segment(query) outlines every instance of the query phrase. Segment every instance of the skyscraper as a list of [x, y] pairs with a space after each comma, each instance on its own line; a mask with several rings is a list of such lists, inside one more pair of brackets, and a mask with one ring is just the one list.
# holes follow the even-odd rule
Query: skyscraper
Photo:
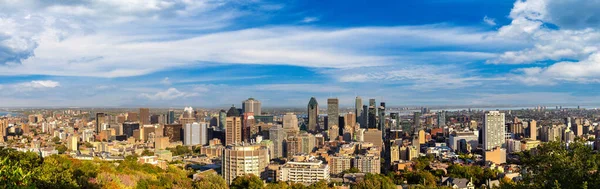
[[437, 118], [437, 124], [438, 128], [442, 128], [443, 127], [446, 125], [446, 112], [444, 111], [440, 111], [439, 113], [438, 111]]
[[375, 99], [369, 99], [368, 119], [368, 128], [377, 128], [377, 110], [376, 103]]
[[226, 120], [227, 114], [225, 110], [220, 110], [219, 115], [219, 127], [221, 131], [227, 130], [226, 129]]
[[421, 128], [421, 112], [414, 112], [413, 115], [413, 127], [414, 129], [412, 130], [417, 130]]
[[293, 113], [285, 113], [287, 114], [283, 116], [283, 127], [286, 132], [288, 136], [290, 135], [299, 133], [298, 119], [296, 115]]
[[174, 110], [169, 110], [168, 115], [168, 119], [167, 124], [173, 124], [175, 120], [175, 115]]
[[[328, 115], [328, 124], [329, 134], [333, 134], [332, 136], [328, 136], [331, 138], [329, 139], [335, 139], [338, 135], [339, 137], [339, 100], [336, 98], [331, 98], [327, 100], [328, 107], [327, 111]], [[334, 129], [338, 129], [337, 131], [334, 131]]]
[[237, 144], [242, 142], [242, 122], [239, 111], [234, 107], [233, 106], [228, 110], [226, 120], [226, 141], [225, 145]]
[[318, 115], [319, 111], [318, 108], [318, 104], [315, 98], [316, 97], [311, 97], [307, 107], [308, 117], [308, 131], [311, 132], [316, 132], [318, 127], [317, 128], [318, 120]]
[[534, 119], [530, 120], [528, 126], [529, 124], [528, 130], [529, 128], [529, 138], [533, 140], [537, 140], [537, 123]]
[[491, 150], [497, 147], [504, 148], [505, 142], [505, 114], [498, 111], [489, 111], [484, 115], [483, 134], [482, 138], [483, 140], [483, 146], [484, 150]]
[[127, 112], [127, 121], [137, 122], [139, 121], [138, 114], [134, 112]]
[[254, 113], [252, 112], [247, 112], [243, 113], [243, 124], [242, 122], [243, 130], [243, 141], [244, 141], [248, 142], [252, 140], [258, 132], [258, 128], [256, 127], [255, 126], [255, 122]]
[[149, 121], [150, 121], [149, 109], [147, 108], [140, 108], [139, 111], [139, 117], [140, 125], [146, 125], [150, 123]]
[[102, 113], [96, 113], [96, 130], [95, 128], [96, 134], [98, 134], [99, 136], [102, 126], [102, 125], [106, 123], [106, 114]]
[[248, 98], [248, 99], [242, 102], [242, 108], [244, 113], [248, 113], [251, 112], [255, 114], [253, 115], [261, 115], [261, 102], [253, 98]]
[[361, 124], [362, 124], [362, 106], [363, 108], [362, 98], [359, 96], [357, 96], [355, 100], [355, 112], [354, 112], [356, 116], [356, 121]]
[[194, 123], [189, 123], [185, 124], [184, 135], [184, 145], [188, 145], [188, 146], [192, 145], [196, 145], [200, 144], [200, 124], [196, 122], [192, 122]]
[[273, 149], [275, 156], [270, 158], [276, 158], [283, 157], [284, 155], [284, 141], [286, 138], [286, 134], [284, 130], [281, 126], [282, 125], [273, 125], [269, 130], [269, 139], [274, 142], [272, 143], [274, 144]]
[[123, 134], [127, 136], [128, 137], [132, 137], [134, 132], [134, 130], [136, 130], [140, 128], [140, 124], [136, 122], [127, 122], [123, 123]]
[[368, 128], [369, 121], [368, 116], [368, 107], [367, 105], [363, 105], [363, 108], [361, 116], [362, 117], [361, 128]]
[[208, 134], [208, 123], [204, 122], [201, 122], [200, 125], [200, 145], [204, 145], [208, 144], [209, 139]]
[[382, 131], [383, 135], [384, 137], [385, 135], [385, 129], [386, 131], [385, 124], [385, 102], [381, 102], [379, 108], [379, 122], [378, 129]]

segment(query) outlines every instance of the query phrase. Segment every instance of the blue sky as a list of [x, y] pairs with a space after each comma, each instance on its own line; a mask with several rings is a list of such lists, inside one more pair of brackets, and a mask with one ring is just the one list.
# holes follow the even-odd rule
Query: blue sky
[[324, 104], [327, 97], [339, 97], [342, 106], [351, 106], [356, 95], [386, 101], [389, 106], [427, 105], [459, 105], [472, 106], [514, 104], [543, 105], [569, 104], [574, 105], [596, 104], [600, 99], [597, 93], [600, 80], [600, 12], [600, 1], [596, 0], [426, 0], [404, 1], [390, 0], [320, 1], [316, 0], [290, 1], [253, 0], [249, 1], [140, 0], [124, 1], [118, 0], [68, 1], [0, 0], [0, 107], [30, 106], [75, 106], [226, 107], [251, 97], [261, 100], [266, 107], [304, 107], [312, 95]]

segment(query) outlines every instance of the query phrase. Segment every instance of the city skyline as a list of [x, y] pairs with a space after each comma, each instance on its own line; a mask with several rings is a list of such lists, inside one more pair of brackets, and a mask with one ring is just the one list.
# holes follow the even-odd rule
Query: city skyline
[[[592, 92], [598, 87], [598, 35], [595, 9], [599, 4], [588, 1], [519, 0], [484, 2], [480, 1], [352, 2], [293, 1], [284, 3], [275, 1], [223, 2], [173, 1], [145, 1], [132, 5], [121, 2], [75, 2], [1, 1], [0, 34], [0, 100], [3, 107], [48, 107], [52, 106], [115, 107], [225, 106], [252, 97], [261, 100], [264, 107], [306, 106], [306, 97], [314, 96], [321, 100], [337, 96], [341, 106], [352, 105], [355, 96], [374, 97], [391, 105], [480, 105], [555, 104], [585, 105], [600, 101], [600, 97]], [[578, 11], [561, 12], [562, 7]]]

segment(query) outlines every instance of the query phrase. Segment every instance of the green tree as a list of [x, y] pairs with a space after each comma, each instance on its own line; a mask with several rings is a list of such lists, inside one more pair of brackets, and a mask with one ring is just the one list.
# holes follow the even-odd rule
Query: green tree
[[193, 187], [197, 189], [202, 189], [206, 188], [215, 189], [227, 189], [229, 188], [225, 180], [220, 176], [216, 174], [208, 174], [198, 181], [193, 183]]
[[230, 188], [233, 189], [260, 189], [264, 188], [264, 184], [262, 180], [258, 177], [255, 175], [251, 174], [249, 175], [245, 175], [236, 177], [232, 182]]
[[381, 189], [395, 189], [396, 185], [393, 183], [391, 179], [385, 176], [378, 174], [373, 174], [367, 173], [362, 181], [360, 181], [353, 186], [352, 185], [352, 189], [376, 189], [374, 188]]
[[56, 150], [57, 150], [59, 154], [64, 154], [68, 149], [66, 146], [61, 144], [61, 145], [56, 146]]
[[145, 149], [141, 154], [141, 156], [153, 156], [154, 154], [155, 153], [147, 149]]
[[52, 156], [45, 158], [42, 166], [38, 167], [39, 174], [37, 178], [37, 184], [36, 184], [38, 188], [78, 188], [79, 186], [74, 179], [71, 160], [62, 156], [56, 155], [52, 155]]
[[59, 137], [54, 137], [53, 139], [52, 137], [52, 142], [56, 143], [54, 144], [59, 144], [61, 141]]
[[279, 181], [281, 182], [269, 183], [267, 184], [265, 188], [266, 189], [287, 189], [289, 188], [287, 183], [283, 182]]
[[3, 157], [5, 158], [0, 159], [0, 185], [4, 188], [34, 188], [33, 183], [33, 179], [36, 177], [34, 172], [24, 170], [21, 166], [23, 166], [17, 161], [12, 160], [8, 157]]

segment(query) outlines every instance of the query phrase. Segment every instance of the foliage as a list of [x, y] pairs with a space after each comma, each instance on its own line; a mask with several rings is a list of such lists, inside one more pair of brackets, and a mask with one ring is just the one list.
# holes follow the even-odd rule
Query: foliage
[[245, 175], [236, 177], [232, 182], [230, 188], [233, 189], [261, 189], [265, 186], [264, 185], [263, 181], [258, 177], [255, 175], [251, 174], [249, 175]]
[[188, 154], [192, 152], [188, 147], [179, 145], [174, 148], [165, 148], [170, 151], [171, 151], [173, 156], [184, 155], [184, 154]]
[[64, 154], [68, 149], [65, 145], [61, 144], [61, 145], [56, 146], [56, 148], [55, 148], [58, 152], [60, 154]]
[[215, 189], [227, 189], [229, 188], [225, 180], [220, 176], [216, 174], [208, 174], [198, 181], [193, 183], [193, 187], [196, 189], [202, 189], [206, 188]]
[[395, 189], [396, 185], [393, 183], [391, 179], [385, 176], [378, 174], [373, 174], [367, 173], [365, 176], [364, 180], [360, 181], [353, 186], [352, 185], [352, 189], [372, 189], [376, 188], [381, 189]]
[[549, 188], [578, 189], [590, 186], [600, 186], [600, 173], [598, 170], [600, 163], [600, 154], [593, 152], [590, 146], [585, 146], [583, 140], [579, 140], [568, 144], [568, 149], [566, 144], [559, 141], [545, 143], [541, 145], [535, 150], [520, 153], [521, 162], [525, 171], [522, 181], [516, 183], [513, 188]]
[[147, 149], [145, 149], [141, 154], [141, 156], [153, 156], [154, 154], [155, 153]]

